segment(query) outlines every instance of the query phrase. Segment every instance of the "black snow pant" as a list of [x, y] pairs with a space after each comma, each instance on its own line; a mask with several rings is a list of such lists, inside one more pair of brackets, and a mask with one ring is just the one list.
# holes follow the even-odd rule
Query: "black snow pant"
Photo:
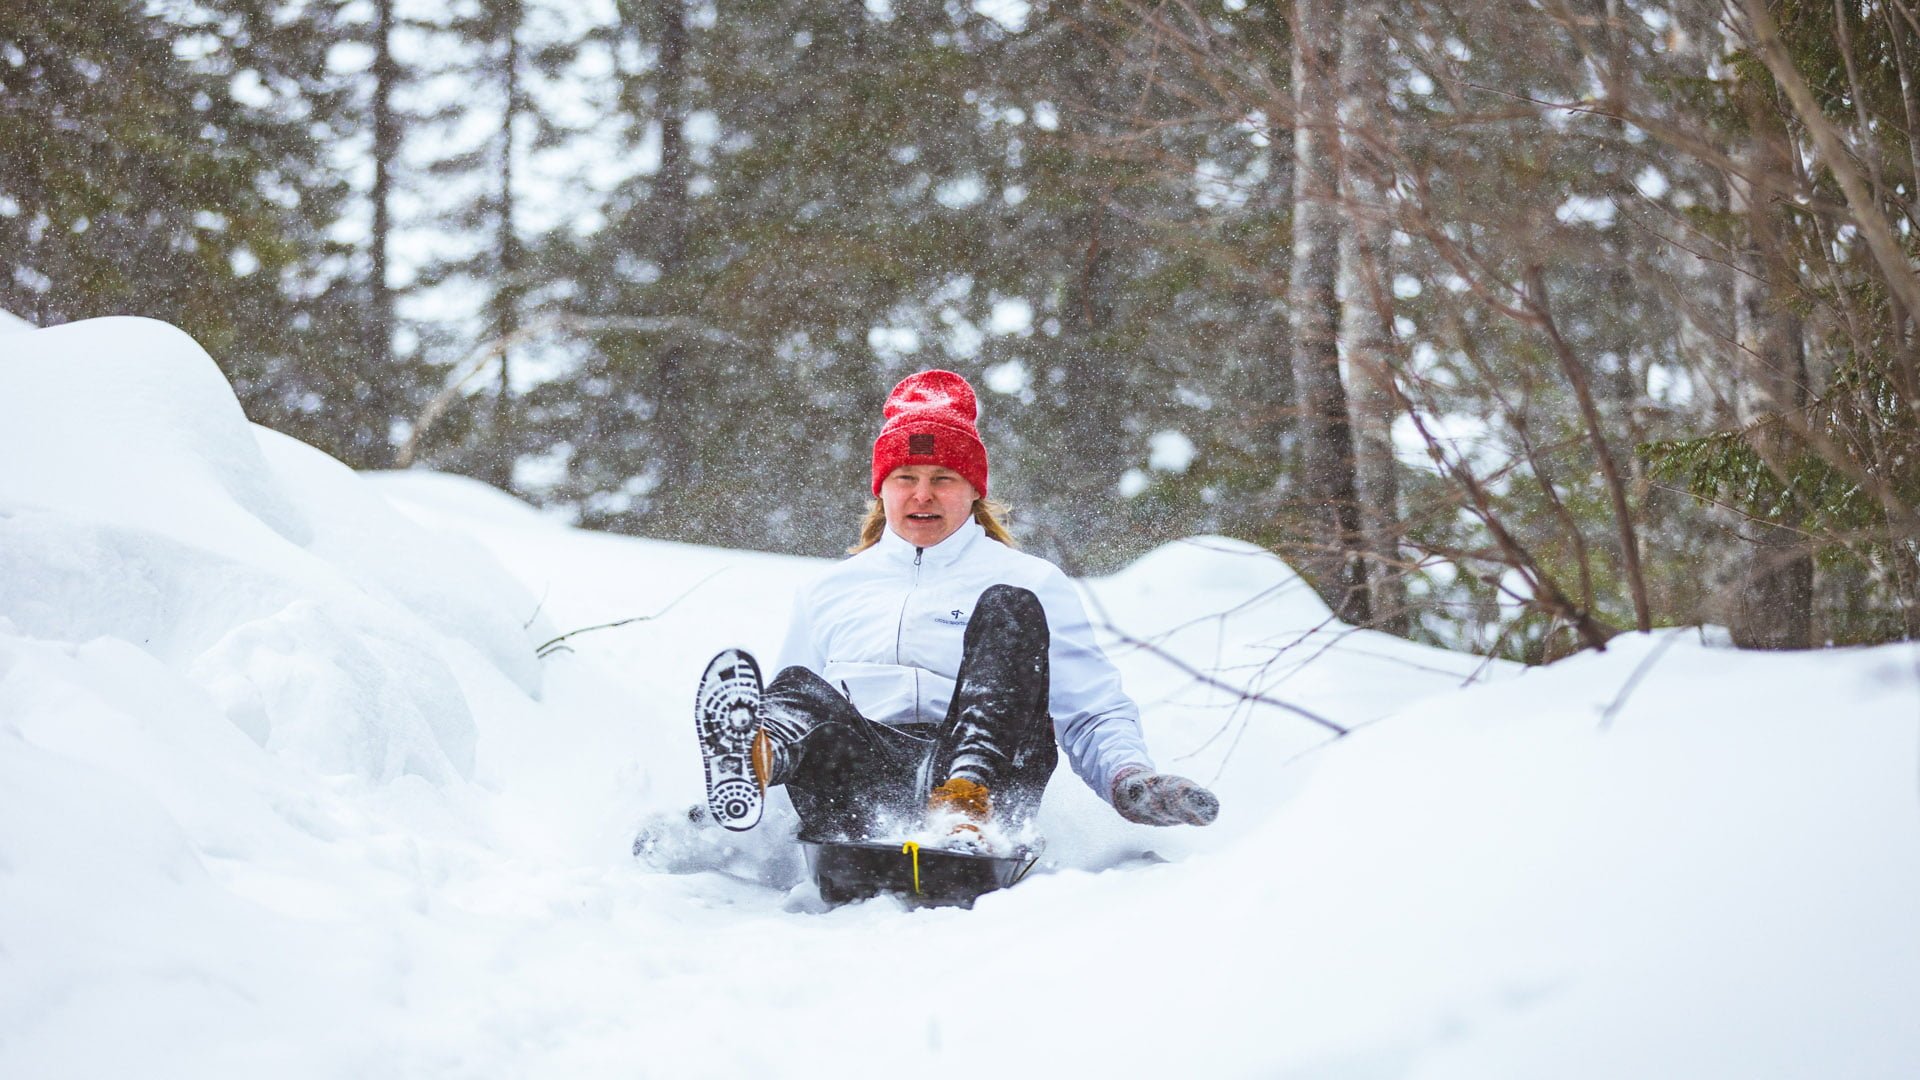
[[953, 697], [942, 723], [897, 728], [865, 718], [845, 696], [808, 668], [790, 666], [779, 673], [763, 694], [761, 716], [780, 762], [772, 781], [784, 784], [801, 819], [801, 838], [809, 840], [859, 840], [911, 832], [921, 826], [930, 790], [958, 774], [987, 786], [995, 823], [1013, 833], [1025, 827], [1036, 812], [1059, 755], [1048, 708], [1048, 630], [1044, 611], [1033, 591], [998, 584], [982, 593], [964, 633], [963, 656]]

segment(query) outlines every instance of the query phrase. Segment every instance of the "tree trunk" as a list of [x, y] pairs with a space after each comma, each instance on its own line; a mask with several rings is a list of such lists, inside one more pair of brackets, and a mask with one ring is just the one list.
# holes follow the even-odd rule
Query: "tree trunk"
[[1352, 408], [1357, 482], [1373, 626], [1404, 636], [1409, 630], [1405, 576], [1398, 542], [1400, 533], [1398, 475], [1391, 430], [1399, 412], [1393, 387], [1397, 364], [1392, 285], [1392, 231], [1386, 203], [1392, 180], [1391, 168], [1366, 146], [1368, 140], [1390, 140], [1384, 73], [1387, 69], [1385, 7], [1379, 0], [1364, 0], [1348, 10], [1342, 56], [1343, 175], [1349, 210], [1341, 257], [1343, 320], [1353, 392]]
[[[1078, 240], [1084, 240], [1067, 292], [1060, 343], [1065, 379], [1059, 388], [1060, 408], [1054, 436], [1058, 440], [1055, 467], [1061, 471], [1054, 488], [1074, 506], [1084, 508], [1112, 504], [1114, 486], [1125, 466], [1126, 433], [1123, 415], [1131, 403], [1122, 357], [1116, 356], [1108, 335], [1115, 315], [1116, 260], [1112, 247], [1116, 230], [1103, 198], [1088, 205]], [[1053, 533], [1056, 560], [1072, 574], [1107, 573], [1119, 568], [1094, 542], [1114, 522], [1081, 509], [1057, 516]]]
[[[1735, 335], [1740, 376], [1735, 393], [1736, 414], [1758, 455], [1777, 470], [1789, 467], [1794, 444], [1790, 431], [1805, 421], [1801, 415], [1807, 404], [1807, 379], [1801, 321], [1784, 300], [1792, 267], [1779, 211], [1771, 194], [1736, 174], [1730, 178], [1732, 209], [1746, 221], [1747, 241], [1737, 260], [1734, 290]], [[1735, 643], [1748, 648], [1806, 648], [1812, 645], [1813, 560], [1802, 535], [1790, 527], [1750, 520], [1741, 522], [1740, 533], [1754, 550], [1733, 585], [1726, 616]], [[1744, 92], [1751, 135], [1741, 163], [1749, 176], [1791, 176], [1793, 167], [1788, 135], [1771, 99], [1758, 87], [1749, 85]]]
[[[1043, 226], [1046, 245], [1058, 251], [1043, 256], [1058, 281], [1039, 286], [1045, 292], [1059, 291], [1059, 332], [1050, 339], [1036, 335], [1026, 364], [1034, 371], [1035, 404], [1027, 428], [1028, 452], [1048, 464], [1043, 474], [1027, 479], [1021, 516], [1032, 548], [1076, 577], [1118, 570], [1130, 553], [1115, 537], [1130, 534], [1143, 540], [1154, 524], [1138, 516], [1139, 502], [1115, 497], [1116, 484], [1133, 460], [1127, 420], [1146, 407], [1130, 389], [1138, 342], [1116, 339], [1113, 328], [1124, 319], [1118, 306], [1142, 240], [1115, 204], [1125, 198], [1122, 175], [1100, 167], [1075, 148], [1071, 165], [1056, 175], [1070, 184], [1052, 223]], [[1074, 44], [1074, 54], [1053, 57], [1044, 75], [1062, 100], [1085, 110], [1081, 135], [1095, 142], [1130, 135], [1130, 120], [1120, 120], [1123, 110], [1143, 107], [1133, 96], [1120, 57], [1091, 41]]]
[[1355, 625], [1369, 622], [1366, 569], [1356, 493], [1355, 458], [1346, 391], [1339, 366], [1338, 338], [1341, 310], [1337, 290], [1343, 217], [1338, 201], [1338, 121], [1341, 0], [1296, 0], [1293, 33], [1293, 80], [1296, 98], [1293, 258], [1289, 289], [1294, 371], [1298, 400], [1302, 474], [1299, 486], [1306, 544], [1301, 567], [1340, 618]]
[[[497, 30], [506, 45], [503, 66], [505, 107], [500, 132], [500, 149], [496, 180], [498, 206], [495, 226], [498, 275], [491, 303], [491, 331], [497, 340], [508, 341], [520, 328], [519, 303], [523, 288], [520, 245], [514, 227], [516, 124], [524, 109], [518, 36], [523, 11], [520, 0], [501, 0]], [[519, 450], [514, 430], [511, 382], [512, 349], [502, 348], [498, 384], [483, 458], [484, 480], [503, 490], [513, 490], [513, 466]]]
[[[1294, 453], [1296, 390], [1292, 365], [1292, 340], [1286, 293], [1291, 277], [1291, 245], [1277, 236], [1269, 246], [1270, 270], [1261, 284], [1271, 298], [1258, 337], [1248, 345], [1248, 357], [1234, 356], [1232, 376], [1222, 382], [1245, 401], [1242, 432], [1247, 444], [1285, 463]], [[1264, 70], [1271, 71], [1276, 99], [1267, 106], [1273, 143], [1268, 149], [1270, 177], [1257, 209], [1277, 224], [1290, 220], [1295, 204], [1293, 141], [1295, 137], [1291, 77], [1285, 70], [1291, 67], [1290, 5], [1276, 4], [1263, 7], [1264, 29], [1254, 40], [1272, 44], [1257, 54]], [[1250, 539], [1268, 537], [1280, 507], [1276, 501], [1281, 491], [1276, 487], [1262, 497], [1243, 500], [1222, 514], [1229, 531]], [[1261, 362], [1261, 358], [1282, 358], [1281, 363]]]
[[[690, 165], [685, 144], [687, 20], [685, 0], [655, 0], [660, 39], [656, 108], [661, 128], [662, 164], [654, 185], [648, 218], [656, 229], [654, 249], [661, 274], [656, 289], [666, 297], [665, 304], [650, 304], [653, 315], [677, 315], [687, 260], [690, 229]], [[655, 373], [653, 427], [658, 480], [655, 503], [669, 505], [687, 500], [698, 481], [697, 442], [690, 436], [698, 420], [685, 346], [676, 337], [668, 336], [659, 349]]]
[[[394, 398], [392, 389], [398, 379], [389, 373], [394, 366], [395, 300], [389, 284], [389, 250], [393, 228], [391, 214], [393, 172], [399, 155], [400, 131], [390, 102], [401, 72], [391, 50], [394, 17], [392, 0], [375, 0], [373, 83], [371, 104], [373, 177], [371, 194], [372, 223], [368, 285], [368, 347], [372, 355], [367, 366], [374, 384], [368, 392], [380, 420], [387, 423], [407, 412]], [[389, 447], [382, 459], [364, 464], [391, 466], [393, 449]]]

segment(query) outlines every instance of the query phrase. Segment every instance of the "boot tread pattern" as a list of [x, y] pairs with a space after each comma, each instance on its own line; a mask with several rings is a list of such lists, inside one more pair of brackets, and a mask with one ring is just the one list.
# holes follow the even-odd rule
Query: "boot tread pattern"
[[742, 831], [753, 827], [760, 820], [765, 795], [751, 764], [754, 737], [759, 728], [756, 713], [763, 686], [756, 661], [744, 651], [729, 648], [716, 655], [705, 670], [695, 699], [697, 733], [705, 767], [708, 806], [715, 820], [729, 830]]

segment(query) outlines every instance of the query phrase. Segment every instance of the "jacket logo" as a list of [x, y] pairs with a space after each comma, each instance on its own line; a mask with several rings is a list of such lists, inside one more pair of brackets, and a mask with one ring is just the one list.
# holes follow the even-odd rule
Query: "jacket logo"
[[968, 614], [962, 610], [955, 609], [947, 612], [942, 612], [935, 614], [934, 618], [936, 622], [947, 625], [964, 626], [968, 621]]

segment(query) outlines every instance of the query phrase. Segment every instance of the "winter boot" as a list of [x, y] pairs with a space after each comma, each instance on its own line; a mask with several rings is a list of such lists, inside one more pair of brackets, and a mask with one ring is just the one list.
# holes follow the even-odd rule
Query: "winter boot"
[[929, 796], [927, 815], [928, 825], [932, 831], [945, 833], [948, 846], [962, 850], [990, 853], [991, 844], [981, 830], [991, 819], [991, 801], [989, 791], [984, 785], [963, 777], [953, 777], [932, 790]]
[[742, 831], [752, 828], [761, 818], [768, 781], [773, 771], [773, 751], [757, 717], [763, 686], [756, 661], [742, 650], [730, 649], [717, 654], [706, 668], [696, 696], [697, 734], [705, 769], [707, 804], [714, 820], [729, 830]]

